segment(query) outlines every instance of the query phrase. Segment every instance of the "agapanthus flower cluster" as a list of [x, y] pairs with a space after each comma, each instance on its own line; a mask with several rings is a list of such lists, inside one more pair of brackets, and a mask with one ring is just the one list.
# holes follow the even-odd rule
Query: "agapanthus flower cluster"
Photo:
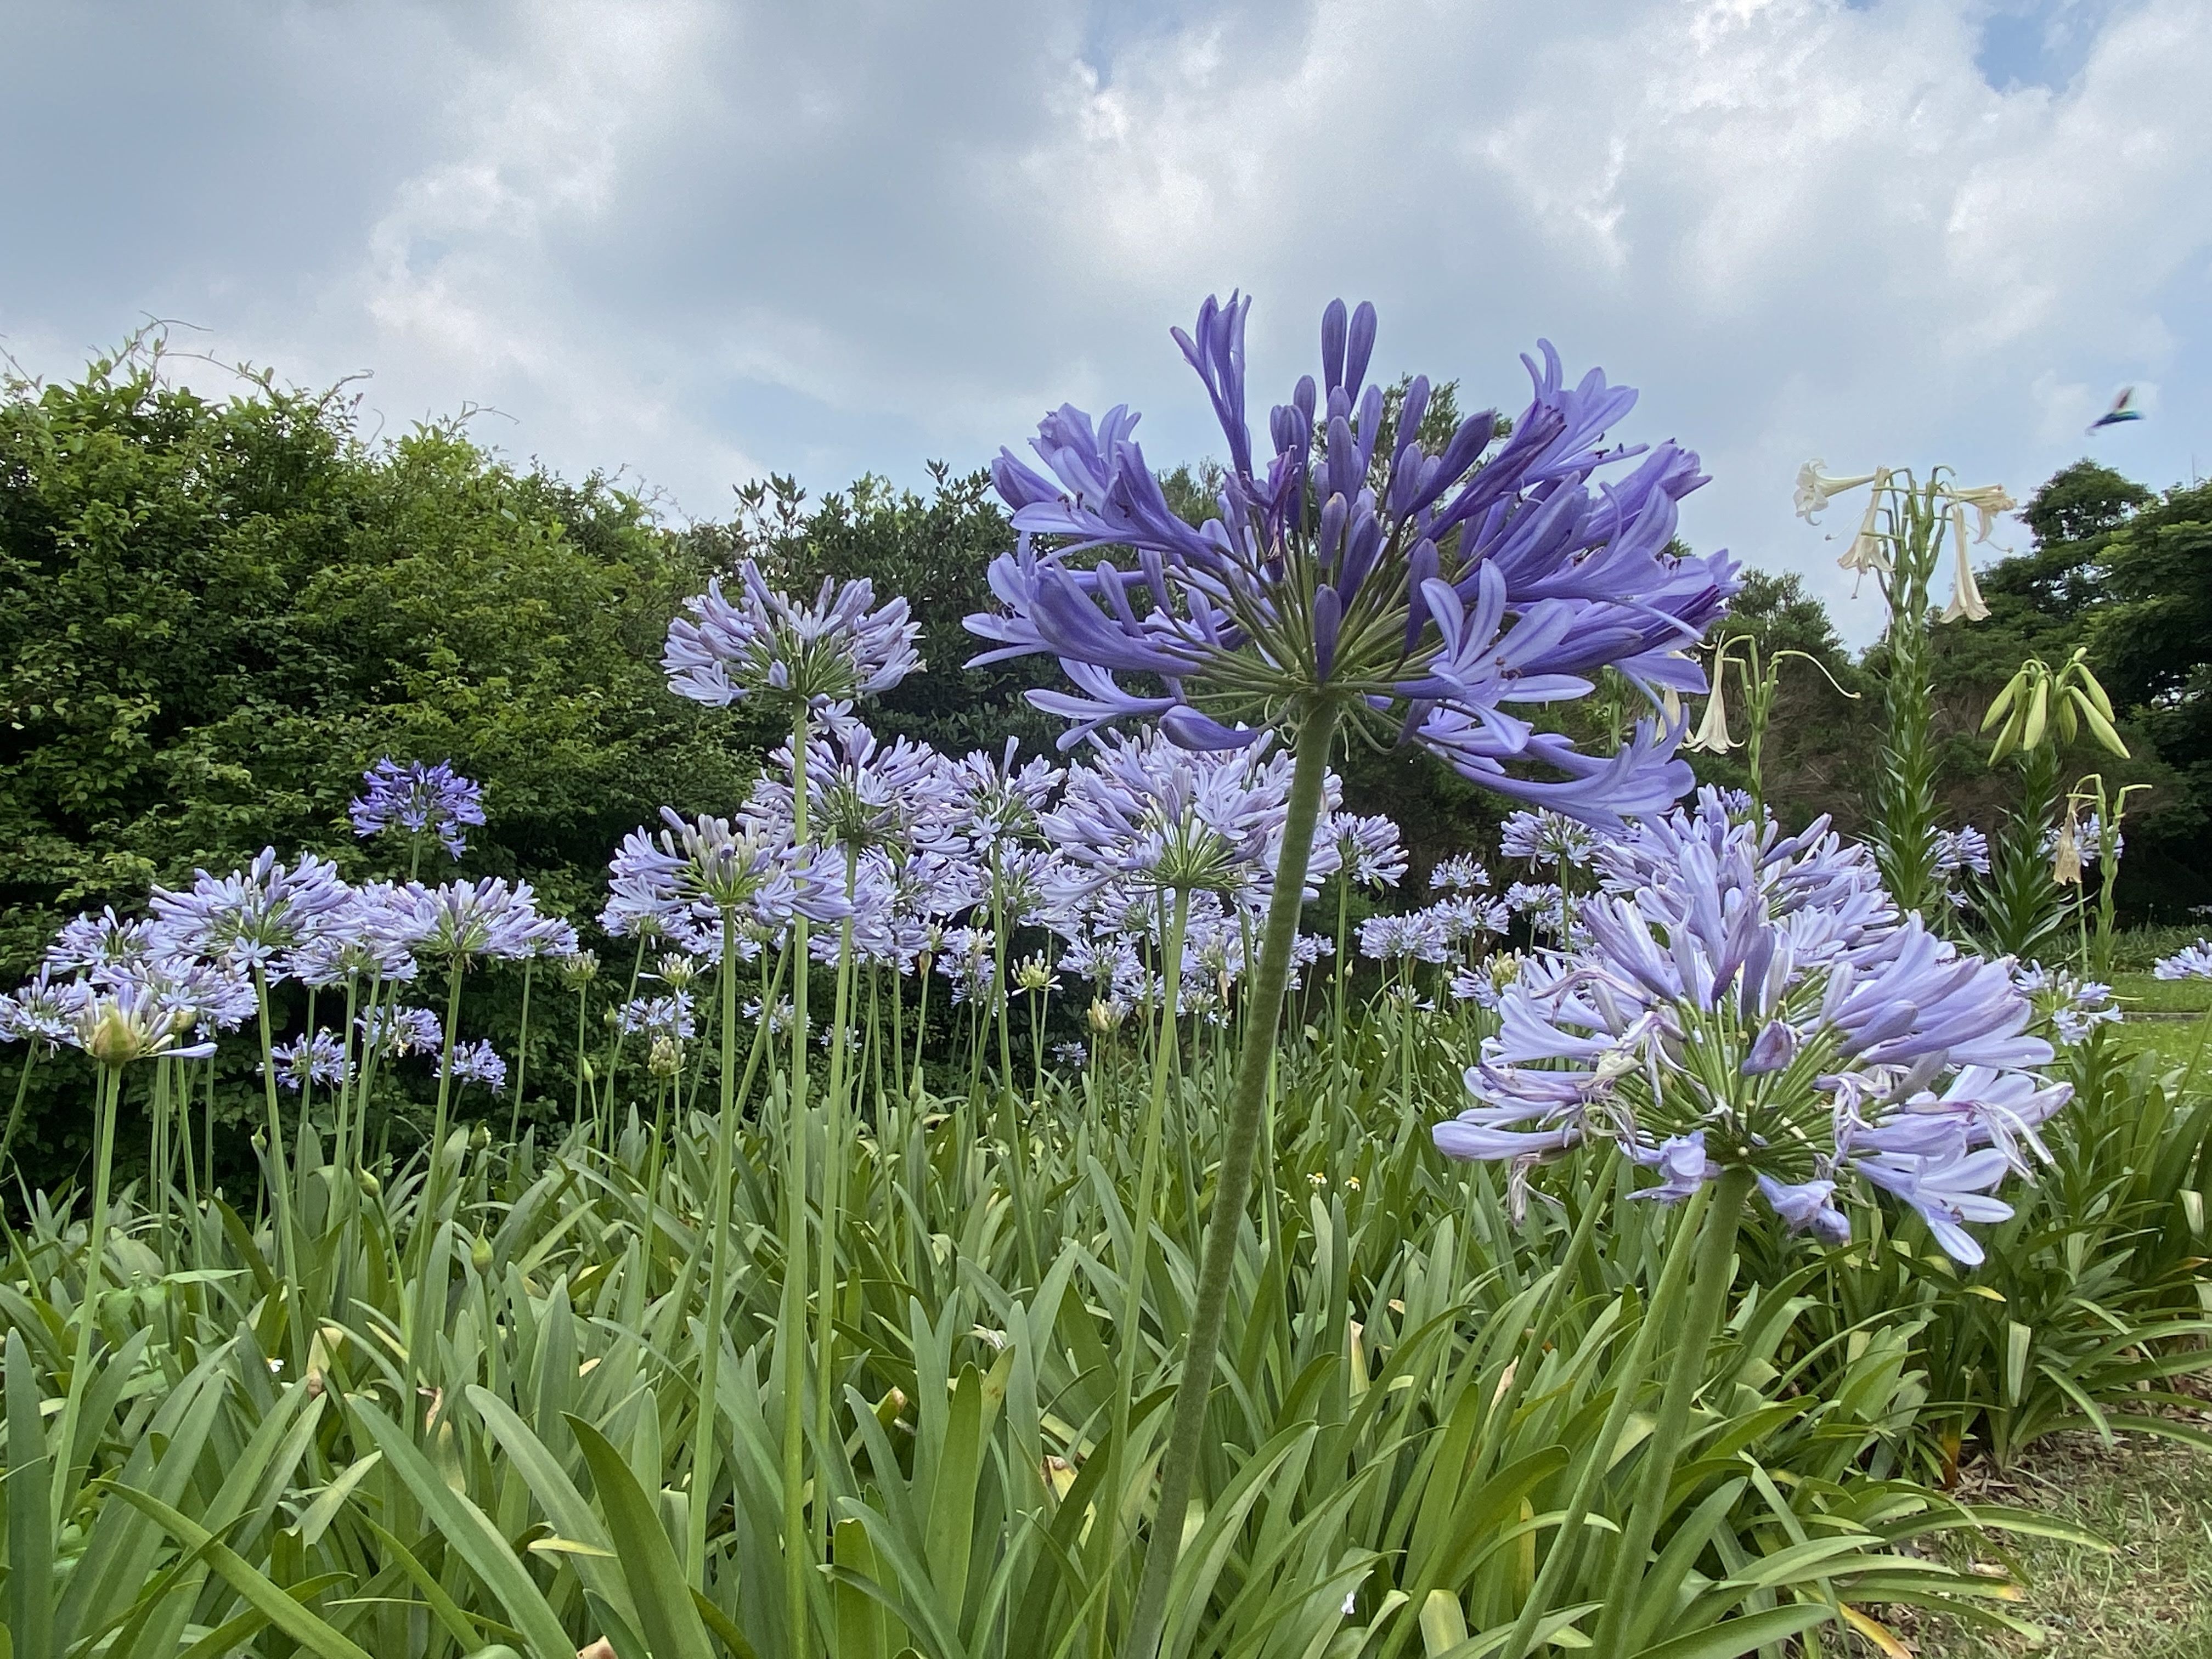
[[746, 698], [823, 712], [890, 689], [922, 665], [915, 647], [919, 629], [902, 597], [875, 607], [872, 585], [866, 579], [838, 584], [826, 578], [811, 605], [771, 589], [755, 561], [739, 565], [735, 597], [726, 595], [718, 578], [704, 594], [690, 599], [669, 628], [662, 664], [677, 694], [709, 706], [726, 707]]
[[2212, 979], [2212, 939], [2201, 939], [2154, 963], [2154, 976], [2161, 980]]
[[143, 979], [93, 989], [76, 1004], [64, 1040], [103, 1066], [118, 1067], [153, 1057], [203, 1058], [215, 1052], [212, 1040], [189, 1041], [196, 1024], [190, 1011], [178, 1006], [155, 985]]
[[191, 887], [180, 892], [155, 886], [150, 906], [167, 945], [173, 951], [246, 968], [272, 981], [282, 976], [284, 959], [302, 950], [337, 924], [350, 904], [350, 892], [333, 864], [308, 854], [287, 866], [273, 848], [264, 848], [246, 869], [220, 877], [199, 870]]
[[547, 951], [556, 954], [574, 950], [575, 934], [567, 924], [538, 912], [530, 884], [491, 878], [473, 882], [458, 881], [432, 888], [415, 884], [391, 890], [376, 928], [384, 938], [419, 956], [461, 968], [488, 959], [520, 960]]
[[1432, 890], [1454, 893], [1487, 889], [1490, 885], [1489, 872], [1470, 854], [1459, 854], [1441, 860], [1430, 872], [1429, 884]]
[[44, 1044], [47, 1053], [70, 1041], [77, 1012], [94, 994], [94, 984], [86, 978], [56, 980], [51, 963], [42, 964], [32, 979], [9, 995], [0, 996], [0, 1042], [22, 1042]]
[[456, 1085], [471, 1082], [480, 1084], [495, 1094], [504, 1089], [507, 1078], [507, 1064], [487, 1039], [457, 1044], [451, 1060], [451, 1078]]
[[297, 1093], [307, 1085], [335, 1088], [348, 1079], [349, 1068], [342, 1041], [337, 1034], [320, 1028], [313, 1033], [274, 1046], [270, 1052], [277, 1083], [289, 1092]]
[[1339, 867], [1352, 884], [1371, 891], [1396, 887], [1409, 866], [1397, 824], [1386, 817], [1337, 811], [1325, 820], [1326, 834], [1334, 844]]
[[439, 1053], [444, 1046], [443, 1025], [438, 1015], [429, 1008], [384, 1005], [359, 1017], [356, 1023], [364, 1048], [387, 1059]]
[[2057, 1042], [2070, 1046], [2085, 1041], [2100, 1025], [2121, 1022], [2123, 1016], [2107, 984], [2085, 979], [2068, 969], [2032, 963], [2014, 968], [2014, 982], [2029, 999], [2039, 1017], [2047, 1022]]
[[349, 814], [356, 835], [364, 840], [387, 834], [422, 845], [434, 839], [456, 860], [465, 849], [465, 828], [485, 824], [482, 786], [457, 773], [449, 763], [400, 764], [388, 757], [380, 759], [363, 775], [363, 793], [349, 803]]
[[1597, 854], [1604, 889], [1579, 906], [1587, 945], [1528, 960], [1499, 999], [1500, 1028], [1465, 1079], [1477, 1105], [1434, 1132], [1438, 1148], [1452, 1157], [1509, 1160], [1516, 1171], [1591, 1139], [1611, 1139], [1661, 1177], [1647, 1195], [1673, 1201], [1732, 1166], [1748, 1166], [1769, 1206], [1789, 1224], [1833, 1242], [1849, 1236], [1838, 1184], [1854, 1177], [1911, 1206], [1946, 1252], [1971, 1264], [1983, 1250], [1964, 1224], [2003, 1219], [2010, 1208], [1991, 1194], [2008, 1170], [2027, 1174], [2039, 1127], [2069, 1096], [2039, 1074], [2053, 1049], [2028, 1030], [2033, 1012], [2006, 963], [1967, 956], [1889, 903], [1865, 849], [1844, 846], [1820, 823], [1796, 837], [1734, 820], [1710, 792], [1696, 808], [1650, 821]]
[[[1595, 371], [1571, 387], [1549, 343], [1528, 367], [1534, 396], [1505, 437], [1492, 410], [1462, 420], [1431, 452], [1422, 432], [1434, 398], [1427, 379], [1413, 379], [1396, 410], [1366, 375], [1376, 332], [1374, 308], [1332, 303], [1322, 319], [1322, 381], [1306, 378], [1269, 418], [1273, 460], [1258, 464], [1245, 418], [1244, 301], [1203, 306], [1194, 334], [1175, 337], [1210, 396], [1229, 449], [1213, 518], [1195, 527], [1170, 508], [1123, 406], [1097, 419], [1068, 406], [1045, 416], [1033, 446], [1043, 472], [1003, 452], [993, 476], [1021, 539], [989, 572], [999, 610], [969, 617], [969, 629], [994, 644], [978, 663], [1042, 652], [1057, 657], [1074, 691], [1036, 690], [1031, 701], [1072, 722], [1064, 744], [1125, 718], [1155, 723], [1176, 743], [1199, 749], [1242, 748], [1321, 699], [1376, 735], [1419, 742], [1484, 786], [1596, 823], [1664, 807], [1688, 786], [1687, 767], [1673, 757], [1678, 732], [1649, 720], [1617, 755], [1595, 757], [1514, 711], [1587, 696], [1599, 669], [1611, 665], [1659, 706], [1663, 692], [1703, 690], [1704, 673], [1683, 649], [1696, 643], [1737, 586], [1726, 555], [1686, 558], [1670, 551], [1678, 500], [1704, 482], [1694, 455], [1668, 443], [1647, 452], [1601, 442], [1636, 398]], [[1596, 475], [1639, 454], [1642, 463], [1601, 483]], [[1129, 568], [1092, 555], [1123, 549]]]
[[1500, 856], [1525, 861], [1534, 867], [1580, 865], [1589, 859], [1597, 842], [1589, 827], [1554, 811], [1522, 811], [1508, 813], [1500, 828]]

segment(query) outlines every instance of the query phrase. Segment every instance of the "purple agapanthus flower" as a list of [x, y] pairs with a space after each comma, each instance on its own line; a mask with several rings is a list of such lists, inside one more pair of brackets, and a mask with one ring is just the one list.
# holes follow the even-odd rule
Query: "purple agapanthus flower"
[[2153, 970], [2154, 977], [2161, 980], [2212, 979], [2212, 939], [2201, 939], [2155, 963]]
[[386, 939], [421, 957], [461, 967], [483, 959], [520, 960], [565, 937], [573, 944], [573, 933], [563, 924], [537, 911], [531, 884], [492, 878], [474, 882], [457, 881], [433, 888], [413, 883], [392, 890], [377, 926]]
[[1553, 811], [1522, 810], [1507, 814], [1500, 827], [1500, 854], [1504, 858], [1525, 860], [1533, 866], [1581, 864], [1589, 858], [1595, 843], [1589, 827]]
[[1711, 790], [1696, 808], [1649, 823], [1597, 854], [1606, 889], [1580, 907], [1586, 946], [1527, 961], [1499, 1000], [1500, 1028], [1466, 1079], [1476, 1107], [1433, 1131], [1437, 1147], [1452, 1157], [1510, 1160], [1516, 1172], [1592, 1139], [1611, 1139], [1662, 1176], [1653, 1197], [1676, 1198], [1730, 1166], [1749, 1166], [1778, 1215], [1832, 1240], [1848, 1230], [1832, 1200], [1838, 1182], [1853, 1175], [1910, 1204], [1955, 1259], [1978, 1262], [1982, 1249], [1962, 1225], [2011, 1213], [1990, 1191], [2041, 1150], [2036, 1132], [2070, 1094], [2039, 1074], [2053, 1049], [2028, 1030], [2033, 1012], [2005, 963], [1966, 956], [1889, 903], [1865, 849], [1842, 846], [1820, 822], [1799, 836], [1735, 820]]
[[164, 952], [165, 942], [157, 926], [149, 920], [119, 917], [111, 906], [96, 915], [80, 915], [63, 925], [42, 957], [44, 964], [57, 972], [82, 972], [96, 984], [112, 985], [131, 977], [145, 964]]
[[1433, 891], [1462, 892], [1486, 889], [1490, 886], [1490, 877], [1484, 866], [1471, 854], [1461, 854], [1444, 859], [1433, 866], [1429, 876], [1429, 885]]
[[[811, 735], [807, 745], [808, 840], [854, 852], [878, 848], [902, 854], [911, 849], [924, 826], [941, 821], [951, 809], [957, 789], [947, 761], [930, 746], [902, 737], [884, 744], [860, 720], [848, 720], [830, 733]], [[793, 825], [794, 754], [788, 740], [769, 755], [770, 769], [756, 785], [742, 817], [749, 823]]]
[[64, 1040], [104, 1066], [120, 1066], [152, 1057], [204, 1058], [216, 1051], [213, 1041], [187, 1042], [195, 1023], [189, 1011], [173, 1005], [157, 985], [146, 981], [125, 981], [111, 988], [97, 988], [76, 1003]]
[[334, 1088], [345, 1080], [349, 1069], [340, 1037], [325, 1029], [313, 1033], [273, 1047], [270, 1053], [277, 1084], [289, 1092], [297, 1093], [307, 1085]]
[[872, 585], [865, 579], [838, 584], [826, 579], [811, 605], [773, 590], [753, 560], [739, 566], [736, 596], [726, 596], [718, 578], [704, 594], [688, 599], [668, 630], [663, 663], [672, 689], [680, 696], [714, 707], [726, 707], [748, 697], [786, 706], [803, 706], [817, 713], [890, 690], [922, 665], [915, 647], [919, 629], [901, 597], [876, 608]]
[[83, 978], [57, 979], [51, 963], [42, 963], [33, 976], [14, 993], [0, 996], [0, 1042], [43, 1042], [48, 1054], [70, 1040], [77, 1012], [94, 994], [93, 983]]
[[389, 1060], [441, 1051], [444, 1041], [442, 1022], [434, 1011], [422, 1006], [377, 1006], [356, 1021], [364, 1048]]
[[[1133, 434], [1138, 417], [1122, 406], [1097, 419], [1066, 406], [1045, 417], [1033, 446], [1044, 472], [1002, 451], [993, 477], [1022, 539], [989, 572], [1000, 610], [969, 617], [969, 629], [994, 644], [978, 663], [1041, 652], [1058, 657], [1075, 690], [1031, 692], [1032, 702], [1072, 722], [1065, 744], [1122, 718], [1149, 720], [1189, 748], [1241, 748], [1319, 699], [1377, 732], [1421, 742], [1480, 784], [1600, 823], [1667, 805], [1689, 784], [1670, 731], [1647, 721], [1617, 756], [1592, 757], [1511, 711], [1584, 696], [1607, 665], [1650, 695], [1704, 690], [1704, 673], [1687, 655], [1737, 586], [1728, 556], [1681, 557], [1669, 551], [1679, 499], [1703, 482], [1695, 456], [1667, 443], [1649, 453], [1599, 443], [1636, 398], [1595, 372], [1571, 387], [1550, 345], [1528, 366], [1535, 395], [1502, 444], [1494, 411], [1463, 420], [1432, 453], [1419, 436], [1432, 398], [1426, 379], [1411, 380], [1394, 420], [1382, 388], [1365, 380], [1376, 331], [1374, 308], [1332, 303], [1322, 319], [1322, 382], [1306, 378], [1269, 418], [1273, 460], [1259, 464], [1245, 421], [1244, 321], [1249, 301], [1207, 300], [1193, 334], [1175, 337], [1207, 389], [1229, 447], [1214, 518], [1195, 527], [1174, 513]], [[1637, 454], [1644, 460], [1593, 490], [1595, 475]], [[1123, 549], [1131, 568], [1086, 556]]]
[[272, 981], [283, 976], [283, 961], [333, 926], [349, 902], [349, 890], [332, 863], [307, 854], [286, 866], [272, 848], [264, 849], [246, 869], [218, 878], [199, 870], [191, 888], [182, 893], [155, 886], [150, 901], [155, 917], [173, 948], [204, 959], [240, 965]]
[[1396, 887], [1407, 871], [1408, 860], [1398, 825], [1386, 816], [1352, 814], [1339, 811], [1324, 820], [1322, 836], [1335, 843], [1340, 867], [1354, 884], [1373, 890]]
[[[1212, 892], [1257, 905], [1269, 896], [1285, 831], [1293, 759], [1285, 752], [1194, 750], [1175, 745], [1154, 732], [1134, 737], [1103, 735], [1089, 763], [1070, 769], [1059, 805], [1040, 817], [1039, 826], [1049, 842], [1098, 882], [1115, 881], [1137, 889]], [[1322, 819], [1307, 870], [1310, 884], [1324, 878], [1339, 866], [1341, 849]], [[1332, 775], [1327, 786], [1328, 808], [1335, 806], [1341, 788]]]
[[482, 1039], [458, 1045], [453, 1053], [450, 1076], [456, 1085], [471, 1082], [481, 1084], [495, 1094], [505, 1087], [507, 1078], [507, 1065], [489, 1040]]
[[835, 922], [851, 912], [844, 896], [844, 860], [828, 847], [793, 845], [788, 823], [756, 820], [738, 824], [708, 814], [688, 819], [664, 807], [664, 828], [657, 835], [640, 828], [625, 837], [611, 865], [611, 896], [600, 921], [617, 935], [647, 931], [675, 938], [687, 948], [719, 956], [723, 916], [777, 931], [801, 913], [812, 921]]
[[434, 839], [456, 860], [466, 848], [463, 826], [483, 826], [483, 786], [457, 773], [449, 763], [400, 764], [388, 757], [379, 759], [363, 775], [364, 793], [349, 802], [349, 813], [356, 836], [365, 840], [380, 834], [392, 834], [420, 844]]

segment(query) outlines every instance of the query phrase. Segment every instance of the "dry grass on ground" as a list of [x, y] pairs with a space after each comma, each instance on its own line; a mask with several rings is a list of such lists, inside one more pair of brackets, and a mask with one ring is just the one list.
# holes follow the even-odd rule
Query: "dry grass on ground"
[[2109, 1553], [2047, 1540], [1994, 1537], [1977, 1553], [1980, 1559], [2007, 1562], [2027, 1584], [2025, 1597], [2009, 1610], [2042, 1627], [2042, 1644], [2008, 1634], [1964, 1629], [1947, 1620], [1924, 1620], [1909, 1632], [1913, 1650], [1924, 1659], [2014, 1659], [2032, 1653], [2062, 1659], [2212, 1659], [2212, 1453], [2141, 1437], [2125, 1437], [2110, 1449], [2088, 1433], [2053, 1437], [2006, 1480], [1984, 1481], [1960, 1496], [2033, 1508], [2100, 1536], [2113, 1547]]

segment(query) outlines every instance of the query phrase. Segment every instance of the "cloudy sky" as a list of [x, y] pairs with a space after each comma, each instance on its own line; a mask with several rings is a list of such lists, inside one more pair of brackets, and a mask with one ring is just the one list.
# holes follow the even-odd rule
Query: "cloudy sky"
[[[1382, 313], [1377, 369], [1460, 379], [1465, 401], [1521, 404], [1519, 355], [1539, 336], [1645, 392], [1625, 434], [1697, 447], [1715, 481], [1685, 508], [1691, 539], [1810, 574], [1858, 639], [1875, 621], [1788, 502], [1796, 465], [1946, 463], [2019, 492], [2087, 451], [2157, 486], [2212, 471], [2212, 13], [2203, 0], [1277, 0], [879, 3], [222, 3], [73, 7], [0, 0], [0, 343], [26, 371], [61, 375], [150, 316], [175, 320], [174, 345], [319, 385], [358, 371], [386, 430], [473, 404], [483, 438], [569, 471], [621, 467], [680, 517], [726, 514], [732, 483], [776, 469], [823, 490], [866, 470], [915, 483], [931, 458], [976, 465], [1057, 402], [1134, 404], [1156, 465], [1222, 449], [1166, 332], [1212, 289], [1255, 293], [1250, 349], [1261, 409], [1314, 362], [1319, 309], [1331, 295], [1372, 298]], [[2150, 418], [2087, 440], [2082, 429], [2122, 384], [2136, 385]]]

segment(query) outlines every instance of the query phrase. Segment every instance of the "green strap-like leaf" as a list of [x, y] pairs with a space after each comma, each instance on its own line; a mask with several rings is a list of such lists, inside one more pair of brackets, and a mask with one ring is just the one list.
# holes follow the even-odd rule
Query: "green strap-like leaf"
[[294, 1641], [326, 1659], [372, 1659], [367, 1652], [300, 1604], [204, 1528], [161, 1500], [129, 1486], [111, 1484], [109, 1491], [141, 1509], [187, 1549], [202, 1555], [211, 1569], [256, 1610]]
[[[572, 1413], [567, 1419], [587, 1462], [647, 1644], [656, 1659], [715, 1659], [704, 1626], [692, 1602], [689, 1586], [653, 1503], [617, 1450], [595, 1427]], [[705, 1502], [705, 1494], [694, 1494], [694, 1501]]]

